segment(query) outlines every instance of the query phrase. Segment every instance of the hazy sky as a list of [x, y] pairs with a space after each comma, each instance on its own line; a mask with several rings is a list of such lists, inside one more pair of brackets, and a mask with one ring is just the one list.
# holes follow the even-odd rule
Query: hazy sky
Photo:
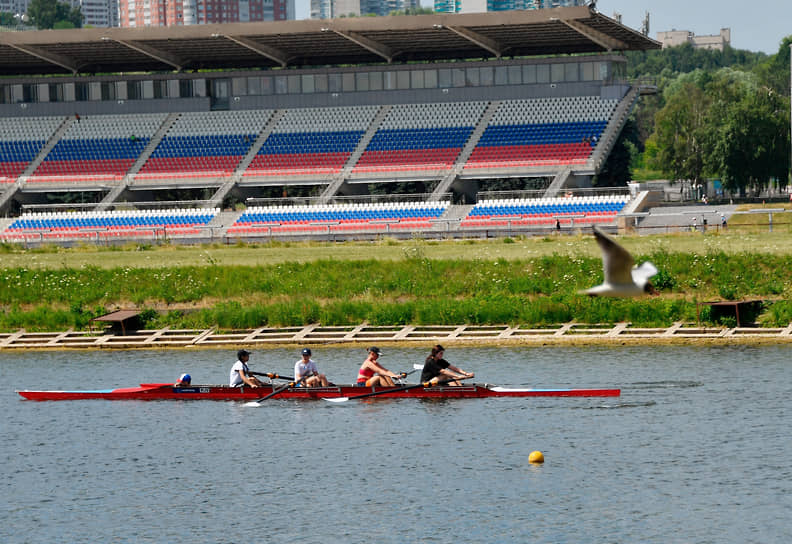
[[[622, 13], [622, 23], [634, 29], [640, 29], [645, 13], [650, 12], [650, 36], [655, 38], [658, 31], [677, 29], [691, 31], [698, 35], [718, 34], [721, 28], [731, 28], [732, 47], [775, 54], [783, 37], [792, 34], [792, 0], [755, 0], [751, 2], [744, 0], [597, 0], [597, 10], [611, 18], [614, 12]], [[310, 0], [296, 0], [297, 19], [308, 18]], [[430, 7], [434, 5], [432, 0], [421, 0], [422, 5]]]
[[768, 53], [776, 53], [783, 38], [792, 34], [792, 0], [755, 0], [751, 2], [743, 0], [597, 0], [597, 11], [612, 18], [614, 11], [622, 14], [622, 24], [640, 30], [646, 11], [650, 13], [650, 37], [655, 38], [658, 31], [677, 29], [691, 31], [697, 35], [719, 34], [721, 28], [730, 28], [732, 44], [735, 48]]

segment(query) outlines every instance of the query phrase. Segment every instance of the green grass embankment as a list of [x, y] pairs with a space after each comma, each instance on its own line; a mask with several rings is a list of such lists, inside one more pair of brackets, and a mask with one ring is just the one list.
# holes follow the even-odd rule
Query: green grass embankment
[[349, 325], [366, 321], [372, 325], [427, 324], [508, 324], [533, 327], [567, 322], [602, 323], [629, 321], [636, 326], [667, 326], [676, 321], [696, 320], [696, 301], [754, 299], [768, 300], [758, 321], [767, 326], [786, 326], [791, 320], [792, 251], [787, 237], [690, 235], [670, 237], [629, 237], [621, 239], [639, 261], [652, 260], [661, 272], [653, 280], [661, 296], [632, 299], [599, 299], [578, 295], [577, 291], [602, 281], [602, 268], [596, 245], [589, 236], [480, 242], [394, 242], [346, 244], [284, 244], [256, 247], [148, 248], [129, 247], [125, 251], [88, 249], [23, 251], [6, 247], [0, 267], [0, 330], [57, 330], [86, 328], [90, 318], [117, 308], [140, 308], [149, 327], [238, 329], [264, 326], [294, 326], [317, 322], [327, 325]]

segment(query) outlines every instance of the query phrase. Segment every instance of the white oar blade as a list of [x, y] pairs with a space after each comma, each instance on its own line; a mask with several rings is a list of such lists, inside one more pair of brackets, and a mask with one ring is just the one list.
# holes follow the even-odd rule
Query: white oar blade
[[423, 370], [424, 366], [423, 364], [414, 364], [413, 367], [416, 370]]
[[251, 401], [246, 403], [245, 402], [244, 406], [251, 407], [258, 407], [262, 405], [259, 402], [255, 401]]
[[349, 400], [349, 397], [326, 398], [325, 398], [324, 397], [321, 399], [329, 402], [338, 404], [346, 402]]

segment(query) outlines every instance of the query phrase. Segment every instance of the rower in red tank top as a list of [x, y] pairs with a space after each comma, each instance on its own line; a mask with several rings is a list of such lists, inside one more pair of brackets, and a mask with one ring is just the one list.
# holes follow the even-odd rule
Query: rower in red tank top
[[379, 364], [378, 359], [382, 352], [378, 347], [372, 347], [368, 349], [368, 356], [360, 368], [356, 384], [358, 386], [365, 386], [370, 387], [378, 385], [383, 386], [394, 386], [393, 378], [397, 378], [401, 376], [394, 373]]

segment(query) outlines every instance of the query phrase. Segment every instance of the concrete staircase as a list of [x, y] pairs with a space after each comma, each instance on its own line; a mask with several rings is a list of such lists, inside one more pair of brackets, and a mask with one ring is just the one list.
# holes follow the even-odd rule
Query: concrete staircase
[[7, 207], [13, 198], [21, 188], [27, 179], [23, 177], [19, 177], [14, 183], [7, 187], [6, 187], [5, 191], [0, 194], [0, 212], [5, 211]]
[[155, 134], [152, 137], [146, 147], [138, 157], [122, 180], [108, 192], [96, 207], [95, 211], [105, 211], [111, 206], [128, 187], [130, 183], [146, 162], [156, 148], [179, 117], [180, 113], [171, 113], [166, 118]]
[[123, 177], [123, 179], [109, 191], [95, 208], [96, 211], [106, 211], [119, 197], [127, 188], [129, 185], [129, 181], [130, 177], [128, 175]]
[[607, 157], [612, 150], [621, 131], [637, 101], [640, 95], [640, 88], [634, 85], [630, 89], [618, 104], [610, 121], [607, 126], [587, 163], [596, 173], [600, 171]]
[[456, 160], [453, 168], [441, 181], [430, 196], [428, 200], [433, 201], [440, 200], [444, 194], [448, 193], [453, 184], [462, 172], [466, 163], [479, 141], [501, 103], [501, 101], [492, 101], [484, 111], [475, 128]]
[[276, 111], [270, 118], [262, 131], [253, 143], [229, 179], [221, 185], [204, 206], [208, 208], [220, 207], [225, 197], [242, 178], [244, 173], [256, 156], [263, 144], [269, 137], [288, 110], [282, 109]]
[[153, 135], [148, 144], [127, 173], [127, 176], [133, 176], [139, 172], [170, 129], [180, 116], [180, 113], [171, 113], [166, 118], [155, 134]]
[[33, 174], [49, 153], [61, 139], [72, 123], [77, 121], [74, 117], [70, 116], [65, 118], [37, 155], [21, 174], [13, 184], [9, 185], [6, 189], [0, 196], [0, 211], [4, 211], [13, 198], [21, 189], [26, 183], [28, 178]]
[[74, 117], [68, 116], [64, 120], [52, 136], [42, 148], [36, 157], [23, 172], [20, 177], [27, 177], [32, 176], [35, 171], [54, 147], [58, 143], [69, 128], [76, 120]]
[[343, 169], [333, 177], [330, 183], [319, 197], [319, 204], [326, 204], [336, 194], [343, 184], [345, 180], [351, 173], [354, 166], [365, 151], [372, 139], [390, 111], [392, 107], [391, 105], [383, 105], [379, 110], [368, 127], [366, 132], [359, 142], [356, 148], [347, 160]]
[[558, 173], [551, 182], [543, 195], [544, 198], [551, 198], [556, 196], [565, 185], [572, 175], [572, 171], [569, 166]]

